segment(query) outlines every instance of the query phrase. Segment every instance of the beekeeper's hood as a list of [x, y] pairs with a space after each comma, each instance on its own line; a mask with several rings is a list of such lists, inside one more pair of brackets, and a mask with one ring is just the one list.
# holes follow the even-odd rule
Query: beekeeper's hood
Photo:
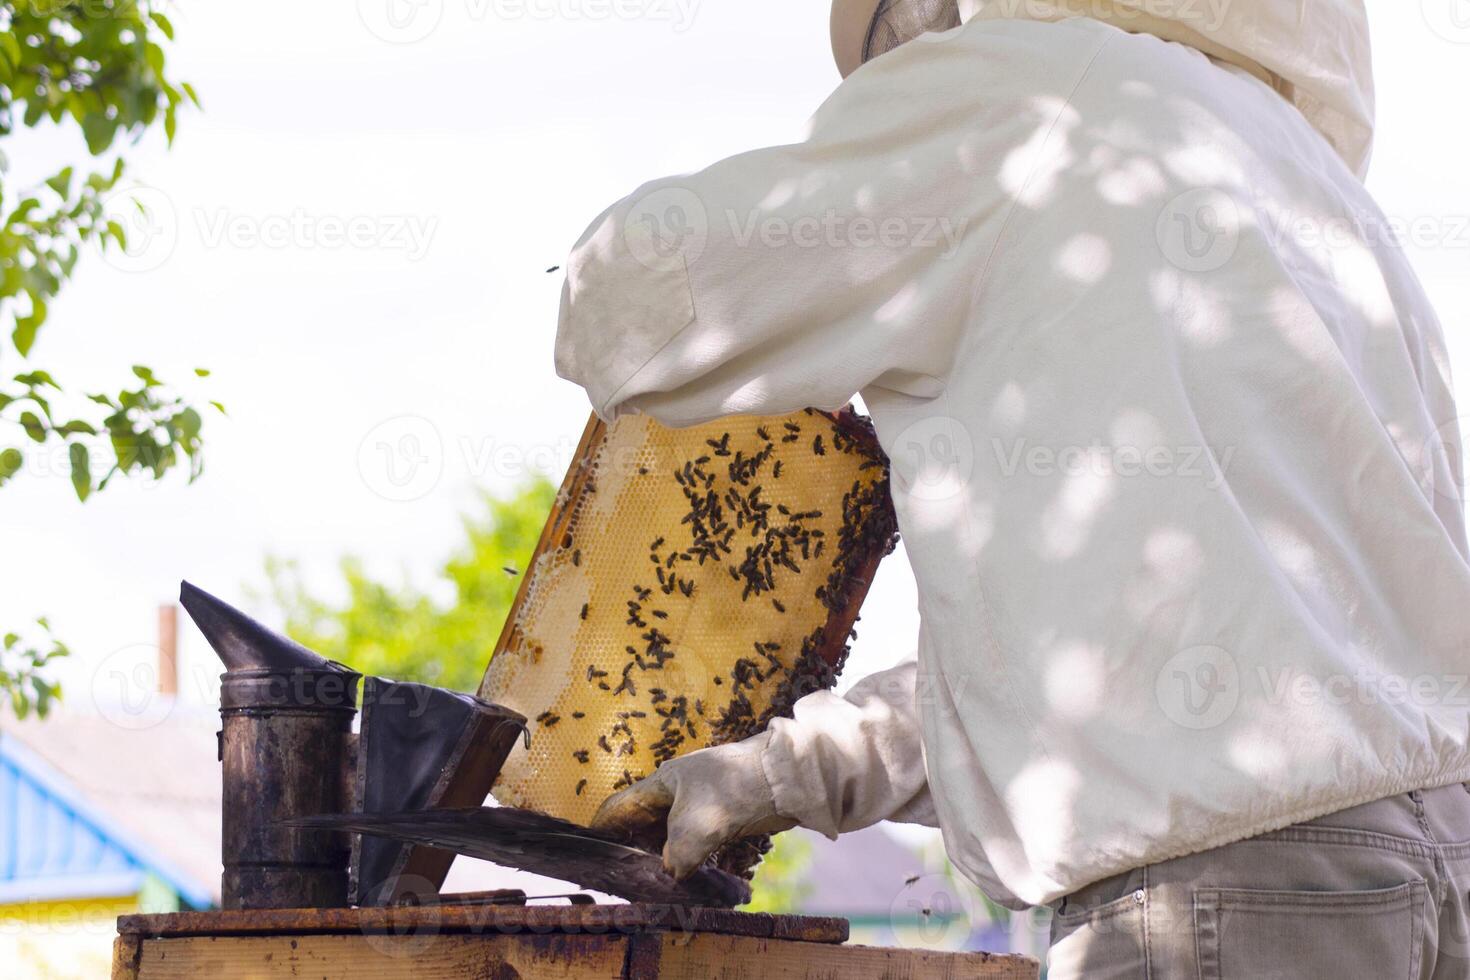
[[1188, 44], [1215, 58], [1245, 68], [1270, 83], [1319, 130], [1360, 177], [1365, 174], [1374, 130], [1374, 92], [1368, 26], [1363, 0], [833, 0], [832, 39], [837, 64], [844, 77], [866, 61], [927, 31], [944, 30], [977, 19], [1057, 20], [1084, 15], [1131, 32], [1152, 34], [1164, 39]]

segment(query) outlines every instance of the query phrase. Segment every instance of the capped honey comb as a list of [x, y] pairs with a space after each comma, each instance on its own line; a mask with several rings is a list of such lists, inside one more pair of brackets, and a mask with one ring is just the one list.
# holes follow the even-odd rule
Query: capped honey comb
[[[833, 414], [811, 410], [780, 417], [739, 416], [685, 429], [670, 429], [640, 415], [589, 423], [477, 693], [532, 719], [529, 749], [516, 749], [493, 789], [497, 801], [586, 825], [607, 797], [683, 753], [753, 735], [803, 695], [832, 685], [847, 653], [847, 642], [878, 563], [897, 541], [886, 464], [868, 420], [849, 409]], [[760, 853], [722, 854], [725, 869], [747, 874]]]

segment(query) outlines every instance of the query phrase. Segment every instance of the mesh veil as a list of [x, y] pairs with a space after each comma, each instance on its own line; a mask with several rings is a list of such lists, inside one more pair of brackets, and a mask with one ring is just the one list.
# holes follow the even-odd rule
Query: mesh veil
[[958, 0], [881, 0], [869, 29], [863, 52], [863, 59], [865, 63], [925, 33], [948, 30], [961, 25]]

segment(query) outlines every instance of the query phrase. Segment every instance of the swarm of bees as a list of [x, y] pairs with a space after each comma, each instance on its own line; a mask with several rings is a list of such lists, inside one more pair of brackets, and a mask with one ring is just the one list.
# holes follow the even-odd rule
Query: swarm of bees
[[[835, 416], [813, 411], [775, 419], [739, 418], [685, 430], [666, 430], [639, 416], [590, 426], [479, 693], [534, 718], [532, 749], [510, 760], [494, 792], [498, 800], [585, 824], [604, 798], [690, 750], [752, 736], [806, 693], [831, 686], [844, 659], [858, 609], [879, 560], [897, 542], [884, 460], [867, 420], [848, 411]], [[723, 868], [745, 874], [765, 847], [757, 840], [722, 855]]]

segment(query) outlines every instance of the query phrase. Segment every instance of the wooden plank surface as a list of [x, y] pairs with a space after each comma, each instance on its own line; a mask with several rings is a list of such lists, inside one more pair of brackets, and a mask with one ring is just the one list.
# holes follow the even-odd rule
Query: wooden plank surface
[[525, 935], [505, 936], [360, 934], [280, 936], [251, 935], [138, 939], [138, 953], [120, 956], [113, 980], [271, 980], [308, 977], [324, 980], [447, 980], [465, 977], [498, 980], [815, 980], [1038, 980], [1039, 964], [1026, 957], [861, 947], [730, 936], [667, 933], [626, 936]]
[[844, 945], [838, 946], [742, 937], [691, 934], [663, 936], [657, 975], [662, 980], [898, 980], [1038, 980], [1040, 963], [1028, 957], [977, 953], [951, 953]]
[[136, 980], [302, 980], [460, 980], [470, 977], [480, 980], [618, 980], [623, 977], [628, 938], [620, 936], [555, 936], [478, 937], [462, 935], [413, 936], [359, 935], [192, 937], [143, 940]]
[[117, 922], [120, 934], [151, 937], [393, 933], [448, 933], [631, 934], [654, 931], [693, 932], [779, 938], [815, 943], [841, 943], [847, 940], [850, 928], [845, 918], [782, 916], [713, 909], [637, 904], [607, 904], [586, 906], [550, 905], [533, 906], [445, 905], [382, 908], [218, 911], [121, 916]]
[[112, 970], [111, 974], [112, 980], [138, 980], [138, 964], [141, 957], [141, 947], [143, 940], [139, 936], [120, 935], [114, 940]]

